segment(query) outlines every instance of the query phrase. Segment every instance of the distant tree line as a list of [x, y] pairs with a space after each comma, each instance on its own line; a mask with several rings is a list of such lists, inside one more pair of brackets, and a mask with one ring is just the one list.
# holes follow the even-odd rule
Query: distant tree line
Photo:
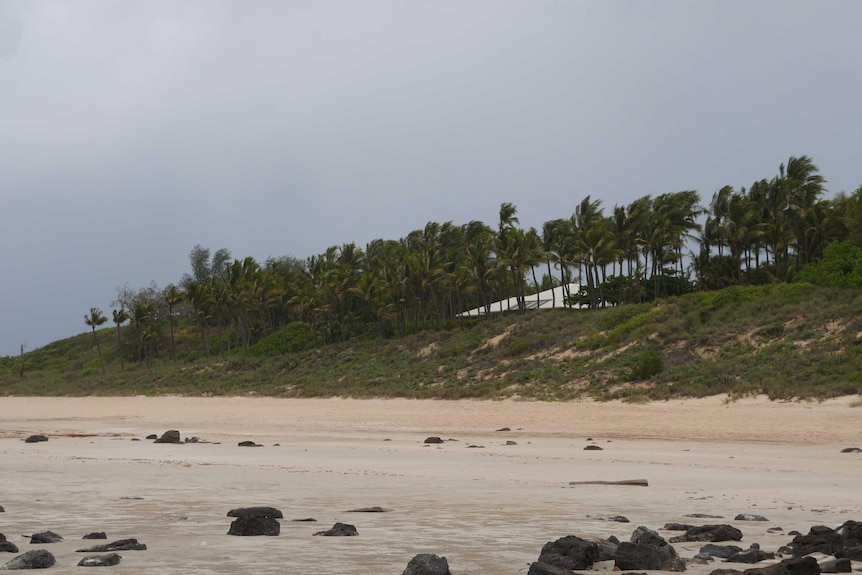
[[[600, 200], [588, 196], [576, 205], [571, 217], [546, 221], [540, 230], [521, 228], [514, 204], [502, 203], [495, 228], [477, 220], [462, 224], [430, 222], [400, 239], [374, 239], [363, 248], [349, 242], [304, 259], [286, 256], [259, 262], [253, 258], [235, 259], [226, 248], [213, 252], [197, 244], [189, 254], [191, 273], [162, 290], [154, 284], [138, 290], [120, 287], [112, 315], [121, 345], [129, 346], [129, 358], [149, 362], [160, 348], [175, 358], [177, 319], [197, 332], [203, 355], [227, 353], [236, 348], [245, 349], [301, 325], [323, 343], [364, 335], [386, 337], [459, 322], [463, 311], [477, 307], [489, 310], [491, 303], [504, 298], [515, 298], [514, 311], [526, 310], [536, 292], [560, 285], [581, 284], [578, 293], [563, 293], [561, 304], [598, 307], [648, 301], [697, 289], [718, 289], [732, 285], [790, 281], [807, 266], [821, 263], [829, 245], [843, 241], [852, 254], [862, 246], [862, 189], [825, 200], [825, 181], [809, 156], [791, 157], [771, 179], [759, 180], [747, 188], [721, 187], [704, 207], [696, 190], [641, 197], [627, 205], [615, 205], [607, 216]], [[101, 310], [92, 310], [86, 325], [100, 325]], [[126, 339], [119, 330], [127, 321]]]

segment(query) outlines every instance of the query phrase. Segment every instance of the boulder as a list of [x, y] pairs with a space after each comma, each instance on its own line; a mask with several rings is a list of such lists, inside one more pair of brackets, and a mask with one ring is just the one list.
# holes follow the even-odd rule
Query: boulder
[[598, 545], [594, 542], [585, 540], [574, 535], [570, 535], [545, 544], [542, 549], [538, 558], [538, 562], [562, 569], [573, 570], [583, 570], [592, 568], [593, 563], [597, 561], [600, 553]]
[[120, 562], [121, 556], [115, 553], [112, 553], [104, 555], [85, 556], [77, 565], [87, 567], [99, 567], [116, 565]]
[[644, 526], [640, 526], [635, 530], [634, 530], [630, 539], [630, 543], [637, 544], [643, 544], [655, 546], [665, 546], [669, 543], [656, 532]]
[[617, 550], [614, 566], [614, 570], [628, 571], [635, 570], [660, 570], [681, 572], [686, 570], [685, 563], [677, 554], [672, 546], [667, 544], [659, 546], [642, 543], [621, 542]]
[[693, 514], [688, 514], [684, 516], [687, 517], [694, 518], [709, 519], [721, 519], [724, 517], [715, 515], [700, 513], [691, 513]]
[[227, 535], [240, 536], [278, 536], [280, 533], [280, 525], [277, 519], [272, 517], [254, 516], [245, 516], [236, 518], [230, 525]]
[[5, 510], [3, 506], [1, 504], [0, 506], [0, 512], [5, 512]]
[[254, 441], [246, 440], [247, 441], [242, 441], [238, 443], [238, 446], [243, 447], [262, 447], [262, 445], [260, 444], [255, 443]]
[[722, 558], [722, 559], [726, 559], [743, 551], [742, 548], [734, 545], [726, 546], [707, 544], [700, 548], [699, 554]]
[[695, 541], [706, 542], [739, 541], [742, 539], [742, 532], [736, 528], [726, 524], [721, 524], [717, 525], [708, 525], [693, 527], [685, 532], [684, 534], [670, 539], [670, 543]]
[[47, 442], [49, 439], [46, 435], [36, 434], [28, 437], [23, 442], [27, 443]]
[[18, 547], [14, 543], [7, 541], [7, 540], [4, 534], [0, 533], [0, 552], [18, 553]]
[[614, 560], [616, 556], [616, 552], [619, 544], [619, 541], [612, 537], [613, 540], [596, 537], [591, 537], [586, 540], [596, 544], [598, 548], [598, 555], [595, 561], [600, 562]]
[[452, 575], [446, 558], [438, 556], [434, 554], [418, 554], [412, 558], [401, 575]]
[[163, 433], [162, 436], [156, 439], [154, 443], [163, 443], [178, 444], [182, 443], [180, 439], [180, 432], [177, 430], [168, 430]]
[[862, 448], [856, 447], [849, 447], [841, 450], [841, 453], [858, 453], [862, 452]]
[[765, 517], [761, 515], [747, 513], [742, 513], [735, 516], [733, 520], [740, 521], [770, 521]]
[[812, 557], [803, 557], [801, 558], [791, 558], [769, 566], [761, 568], [754, 568], [745, 570], [743, 575], [820, 575], [820, 568], [816, 560]]
[[433, 436], [429, 437], [427, 437], [424, 441], [425, 444], [440, 444], [444, 443], [443, 439], [439, 437]]
[[603, 448], [599, 446], [595, 445], [588, 445], [584, 447], [583, 450], [603, 450]]
[[337, 521], [331, 529], [314, 533], [313, 536], [357, 536], [358, 533], [354, 525], [338, 522]]
[[107, 544], [91, 546], [87, 548], [77, 549], [76, 552], [91, 553], [104, 553], [117, 551], [134, 550], [147, 550], [147, 545], [140, 543], [134, 538], [128, 538], [115, 541]]
[[82, 539], [87, 539], [106, 540], [107, 538], [106, 533], [104, 532], [93, 532], [83, 536]]
[[0, 566], [0, 570], [36, 569], [52, 567], [55, 563], [55, 557], [49, 552], [41, 549], [28, 551], [23, 554], [16, 557]]
[[811, 527], [807, 535], [797, 535], [789, 545], [795, 558], [818, 552], [838, 558], [847, 557], [854, 560], [862, 560], [862, 522], [850, 520], [835, 529], [821, 525]]
[[227, 517], [238, 518], [243, 518], [254, 517], [280, 519], [284, 517], [281, 511], [273, 507], [265, 506], [256, 506], [254, 507], [240, 508], [232, 509], [227, 513]]
[[158, 436], [155, 434], [148, 434], [145, 439], [150, 440], [154, 440], [158, 439]]
[[55, 543], [63, 541], [63, 537], [51, 531], [46, 531], [44, 532], [36, 533], [31, 535], [30, 544], [46, 544]]
[[748, 550], [736, 553], [725, 559], [726, 562], [741, 563], [746, 563], [751, 564], [761, 562], [761, 561], [775, 559], [775, 554], [773, 553], [762, 551], [758, 548], [753, 547]]
[[666, 523], [662, 529], [664, 530], [679, 531], [686, 531], [693, 528], [693, 525], [677, 523]]
[[528, 572], [528, 575], [573, 575], [573, 571], [548, 564], [540, 562], [535, 562], [530, 565]]

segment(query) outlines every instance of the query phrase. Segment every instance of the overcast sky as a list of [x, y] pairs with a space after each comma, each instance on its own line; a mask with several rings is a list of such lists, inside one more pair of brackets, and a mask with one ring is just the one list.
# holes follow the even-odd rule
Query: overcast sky
[[606, 210], [644, 195], [697, 189], [705, 202], [722, 185], [744, 186], [774, 175], [788, 156], [811, 155], [827, 180], [830, 195], [862, 185], [860, 138], [862, 134], [862, 2], [851, 0], [580, 1], [576, 0], [157, 1], [0, 0], [0, 355], [11, 355], [87, 330], [82, 317], [94, 305], [109, 313], [118, 286], [168, 285], [188, 270], [188, 253], [194, 245], [229, 249], [235, 257], [309, 256], [344, 242], [399, 238], [431, 221], [496, 221], [501, 202], [514, 202], [524, 228], [569, 215], [586, 195], [601, 199]]

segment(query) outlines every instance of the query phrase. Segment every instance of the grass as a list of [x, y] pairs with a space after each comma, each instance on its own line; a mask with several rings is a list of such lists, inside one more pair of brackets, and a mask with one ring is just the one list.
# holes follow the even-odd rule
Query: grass
[[195, 327], [181, 325], [177, 333], [178, 359], [174, 362], [166, 343], [150, 367], [137, 359], [131, 346], [123, 347], [124, 369], [120, 365], [120, 348], [115, 327], [98, 331], [107, 369], [103, 376], [91, 331], [24, 354], [24, 378], [18, 378], [19, 357], [0, 358], [0, 393], [15, 395], [253, 395], [283, 397], [394, 397], [450, 399], [518, 397], [552, 401], [584, 397], [625, 400], [631, 403], [722, 394], [736, 397], [764, 393], [775, 399], [811, 398], [817, 399], [862, 393], [862, 295], [857, 291], [820, 288], [800, 283], [739, 288], [692, 294], [659, 302], [599, 310], [555, 310], [496, 316], [443, 330], [427, 330], [394, 339], [365, 338], [329, 345], [320, 344], [308, 326], [295, 324], [247, 350], [235, 349], [219, 355], [215, 333], [211, 337], [212, 357], [204, 359]]

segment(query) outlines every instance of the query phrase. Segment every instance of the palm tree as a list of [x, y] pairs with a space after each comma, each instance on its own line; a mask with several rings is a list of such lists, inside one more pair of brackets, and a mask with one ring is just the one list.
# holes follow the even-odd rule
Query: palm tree
[[124, 361], [122, 347], [121, 329], [120, 331], [120, 326], [131, 318], [124, 308], [121, 307], [118, 311], [117, 309], [112, 310], [113, 320], [117, 327], [118, 346], [121, 363], [121, 371], [124, 371]]
[[173, 360], [176, 361], [176, 352], [174, 332], [174, 308], [183, 301], [184, 295], [183, 291], [173, 284], [169, 284], [163, 291], [163, 296], [168, 308], [168, 312], [171, 335], [171, 347]]
[[95, 307], [91, 307], [89, 315], [84, 315], [85, 324], [91, 327], [92, 329], [94, 340], [98, 351], [101, 369], [103, 374], [105, 373], [105, 369], [99, 341], [95, 329], [105, 323], [107, 319], [100, 308]]

